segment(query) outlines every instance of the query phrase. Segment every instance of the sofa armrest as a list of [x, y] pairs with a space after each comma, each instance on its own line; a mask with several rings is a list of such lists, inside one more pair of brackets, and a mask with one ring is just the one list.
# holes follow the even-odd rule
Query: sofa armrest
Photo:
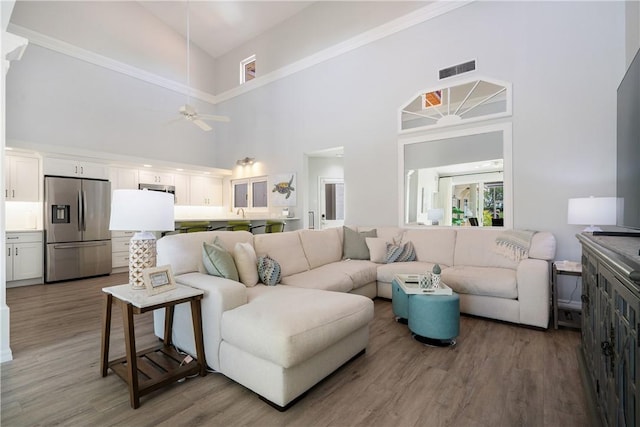
[[556, 240], [554, 235], [549, 232], [538, 232], [533, 235], [530, 246], [528, 256], [529, 258], [533, 258], [541, 260], [554, 260], [556, 249]]
[[[185, 285], [204, 290], [204, 296], [201, 302], [203, 337], [207, 363], [215, 370], [219, 370], [219, 348], [221, 340], [221, 320], [223, 312], [238, 307], [247, 303], [247, 294], [246, 287], [242, 284], [232, 280], [200, 273], [190, 273], [176, 276], [176, 282]], [[173, 326], [172, 341], [177, 347], [195, 356], [195, 343], [194, 339], [190, 304], [181, 304], [175, 307]], [[160, 338], [164, 337], [164, 326], [165, 310], [154, 310], [154, 334]]]
[[550, 293], [549, 284], [549, 262], [544, 260], [527, 258], [521, 261], [518, 265], [516, 273], [516, 277], [518, 292], [518, 297], [520, 308], [520, 323], [547, 329], [549, 320], [549, 297]]

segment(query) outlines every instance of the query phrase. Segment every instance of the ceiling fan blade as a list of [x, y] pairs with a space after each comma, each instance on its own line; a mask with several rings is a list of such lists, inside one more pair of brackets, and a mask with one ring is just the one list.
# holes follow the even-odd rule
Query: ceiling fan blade
[[230, 118], [227, 116], [218, 115], [202, 114], [198, 113], [198, 118], [220, 122], [230, 122]]
[[203, 121], [198, 118], [194, 119], [193, 118], [192, 122], [205, 131], [209, 131], [213, 129], [207, 124]]

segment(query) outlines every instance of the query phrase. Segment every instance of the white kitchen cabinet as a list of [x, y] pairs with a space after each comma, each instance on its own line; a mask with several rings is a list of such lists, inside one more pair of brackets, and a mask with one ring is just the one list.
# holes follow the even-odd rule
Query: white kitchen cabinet
[[109, 179], [108, 167], [103, 164], [89, 162], [78, 159], [45, 158], [43, 164], [44, 174], [47, 175], [84, 178], [101, 179]]
[[136, 233], [133, 231], [112, 231], [112, 269], [117, 272], [121, 270], [126, 271], [129, 265], [129, 255], [130, 239]]
[[139, 182], [147, 184], [153, 184], [174, 185], [174, 175], [171, 173], [154, 171], [150, 170], [139, 170]]
[[7, 232], [6, 237], [6, 282], [19, 281], [31, 281], [25, 284], [42, 283], [43, 271], [43, 241], [41, 232]]
[[192, 176], [190, 180], [190, 205], [222, 206], [222, 179], [204, 176]]
[[122, 189], [138, 189], [139, 180], [138, 175], [138, 169], [134, 169], [115, 167], [110, 168], [110, 172], [111, 190]]
[[35, 202], [39, 201], [40, 184], [41, 180], [39, 166], [39, 159], [34, 157], [7, 155], [5, 159], [5, 201], [20, 201]]
[[175, 205], [190, 205], [190, 176], [182, 174], [174, 174], [175, 198]]

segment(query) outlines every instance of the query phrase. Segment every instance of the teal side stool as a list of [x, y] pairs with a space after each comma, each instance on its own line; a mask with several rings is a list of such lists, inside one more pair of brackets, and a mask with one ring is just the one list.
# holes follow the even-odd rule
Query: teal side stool
[[396, 317], [398, 322], [406, 324], [409, 317], [409, 297], [395, 280], [392, 281], [392, 306], [393, 312]]
[[418, 295], [412, 295], [408, 302], [408, 324], [409, 328], [415, 335], [415, 339], [425, 344], [439, 346], [447, 346], [455, 344], [455, 339], [459, 334], [460, 313], [459, 306], [459, 297], [455, 292], [451, 295], [440, 295], [436, 296]]

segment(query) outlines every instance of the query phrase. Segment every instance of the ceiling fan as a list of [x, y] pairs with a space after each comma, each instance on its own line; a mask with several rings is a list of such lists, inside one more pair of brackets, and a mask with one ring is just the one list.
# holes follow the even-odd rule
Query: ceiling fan
[[208, 131], [213, 130], [211, 126], [204, 121], [207, 120], [221, 122], [230, 122], [230, 118], [226, 116], [205, 114], [199, 113], [190, 103], [190, 93], [191, 89], [190, 82], [190, 22], [189, 3], [187, 0], [187, 103], [179, 108], [178, 111], [182, 118], [194, 124], [204, 131]]

